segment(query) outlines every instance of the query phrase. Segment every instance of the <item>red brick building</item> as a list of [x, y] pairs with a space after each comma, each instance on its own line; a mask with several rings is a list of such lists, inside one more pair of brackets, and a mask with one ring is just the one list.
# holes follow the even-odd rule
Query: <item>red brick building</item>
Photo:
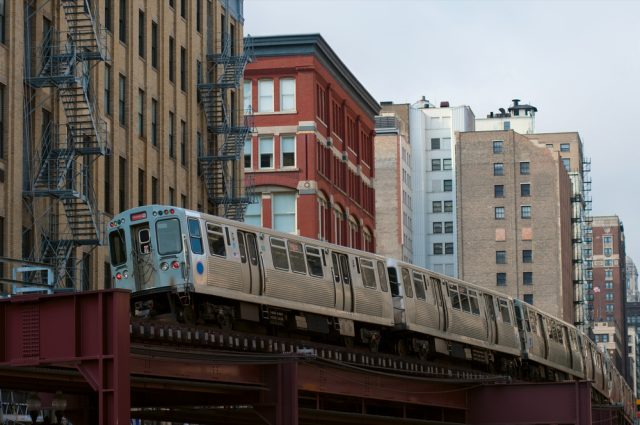
[[373, 186], [374, 170], [374, 118], [379, 112], [380, 106], [353, 75], [319, 34], [253, 37], [255, 60], [244, 69], [244, 108], [253, 110], [255, 131], [244, 147], [244, 172], [255, 181], [256, 203], [249, 205], [245, 217], [246, 222], [370, 251], [374, 251], [375, 205]]

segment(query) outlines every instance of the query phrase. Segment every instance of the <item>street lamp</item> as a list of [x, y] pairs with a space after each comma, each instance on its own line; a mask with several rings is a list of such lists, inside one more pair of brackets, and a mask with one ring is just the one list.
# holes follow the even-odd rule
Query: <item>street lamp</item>
[[55, 416], [58, 424], [61, 424], [63, 415], [66, 409], [67, 405], [67, 400], [63, 396], [61, 391], [57, 391], [52, 401], [52, 408], [55, 412]]
[[41, 409], [42, 407], [42, 403], [40, 399], [36, 393], [31, 393], [26, 402], [27, 406], [27, 410], [32, 420], [32, 424], [35, 425]]

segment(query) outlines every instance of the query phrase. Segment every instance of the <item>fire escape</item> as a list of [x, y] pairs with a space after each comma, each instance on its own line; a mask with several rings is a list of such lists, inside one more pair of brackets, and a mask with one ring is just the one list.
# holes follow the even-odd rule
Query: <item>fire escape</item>
[[254, 185], [250, 182], [241, 180], [242, 166], [240, 160], [243, 150], [244, 142], [252, 131], [252, 120], [251, 111], [243, 111], [236, 107], [237, 103], [236, 93], [241, 84], [245, 66], [251, 59], [250, 41], [246, 41], [242, 53], [237, 53], [232, 34], [222, 33], [220, 49], [215, 53], [207, 55], [207, 70], [208, 82], [197, 84], [207, 123], [207, 133], [206, 142], [202, 150], [198, 152], [198, 159], [209, 201], [218, 208], [218, 214], [231, 219], [242, 221], [247, 206], [251, 201]]
[[39, 219], [34, 218], [34, 224], [48, 223], [41, 227], [42, 238], [37, 261], [53, 265], [57, 286], [61, 286], [65, 278], [73, 280], [75, 273], [74, 249], [80, 246], [94, 247], [103, 243], [103, 228], [92, 183], [91, 165], [98, 156], [110, 154], [107, 141], [107, 125], [100, 117], [90, 84], [89, 72], [92, 64], [107, 60], [106, 45], [99, 28], [99, 19], [88, 0], [59, 0], [69, 29], [65, 32], [49, 31], [38, 50], [35, 74], [26, 77], [26, 83], [33, 88], [53, 88], [51, 96], [59, 98], [67, 122], [59, 125], [53, 120], [43, 126], [40, 147], [32, 154], [29, 186], [23, 195], [33, 203], [36, 198], [54, 199], [47, 212]]
[[584, 264], [585, 276], [584, 286], [588, 288], [588, 294], [585, 312], [585, 320], [588, 324], [593, 322], [593, 300], [592, 254], [593, 250], [592, 237], [592, 226], [593, 218], [591, 215], [592, 208], [591, 185], [592, 182], [590, 174], [591, 170], [591, 158], [584, 158], [582, 165], [582, 181], [583, 185], [582, 189], [584, 194], [582, 231], [585, 236], [585, 240], [584, 249], [591, 254], [586, 255]]

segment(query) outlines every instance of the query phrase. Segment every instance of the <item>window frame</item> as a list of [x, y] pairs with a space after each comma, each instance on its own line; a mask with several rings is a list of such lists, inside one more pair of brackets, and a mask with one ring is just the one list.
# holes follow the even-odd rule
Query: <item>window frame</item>
[[495, 162], [497, 163], [493, 163], [493, 176], [504, 176], [504, 163], [500, 162]]
[[531, 219], [532, 217], [532, 209], [530, 205], [521, 205], [521, 213], [520, 215], [521, 219]]
[[520, 161], [519, 166], [519, 171], [520, 175], [530, 175], [531, 170], [530, 169], [530, 162], [528, 161]]
[[[292, 77], [286, 77], [284, 78], [280, 78], [279, 83], [280, 95], [279, 93], [280, 108], [279, 108], [281, 112], [296, 112], [296, 78]], [[291, 92], [285, 93], [285, 87], [288, 83], [292, 83], [291, 88], [292, 88]], [[286, 100], [290, 99], [291, 107], [284, 108], [284, 103], [290, 103]]]
[[[280, 135], [280, 168], [296, 168], [297, 165], [296, 162], [297, 157], [296, 152], [296, 135]], [[293, 164], [289, 165], [285, 165], [286, 153], [292, 156]], [[292, 151], [285, 151], [285, 142], [291, 142], [292, 147]]]
[[[258, 151], [259, 165], [259, 169], [264, 170], [271, 170], [275, 168], [274, 153], [274, 136], [261, 135], [258, 140], [259, 142]], [[263, 166], [263, 155], [268, 155], [269, 159], [269, 166]], [[263, 146], [267, 147], [265, 146], [270, 143], [270, 152], [263, 152]]]
[[[274, 82], [272, 78], [267, 79], [258, 79], [258, 98], [257, 113], [270, 113], [274, 112], [275, 105], [274, 104]], [[270, 93], [266, 95], [264, 90], [270, 87]]]
[[504, 151], [504, 141], [500, 140], [496, 140], [492, 141], [492, 148], [493, 154], [502, 154]]

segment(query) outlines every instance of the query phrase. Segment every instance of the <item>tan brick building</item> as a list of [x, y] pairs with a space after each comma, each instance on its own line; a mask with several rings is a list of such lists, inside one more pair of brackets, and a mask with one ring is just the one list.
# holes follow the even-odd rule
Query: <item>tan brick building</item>
[[458, 258], [461, 278], [530, 302], [548, 312], [569, 322], [574, 322], [571, 243], [571, 182], [557, 153], [534, 141], [513, 131], [460, 132], [456, 142], [455, 151], [458, 209]]
[[412, 226], [413, 215], [411, 206], [412, 202], [412, 184], [411, 149], [409, 137], [409, 104], [394, 104], [390, 102], [382, 102], [382, 108], [381, 115], [376, 117], [375, 156], [376, 178], [374, 182], [376, 197], [376, 253], [409, 262], [413, 262], [412, 239], [413, 235]]
[[0, 80], [0, 255], [53, 264], [57, 277], [78, 288], [109, 286], [107, 252], [102, 245], [104, 224], [115, 213], [139, 204], [166, 203], [237, 217], [242, 214], [246, 199], [243, 195], [242, 168], [237, 166], [247, 127], [243, 121], [241, 79], [244, 65], [242, 0], [107, 0], [83, 1], [39, 0], [28, 3], [11, 1], [0, 2]]

